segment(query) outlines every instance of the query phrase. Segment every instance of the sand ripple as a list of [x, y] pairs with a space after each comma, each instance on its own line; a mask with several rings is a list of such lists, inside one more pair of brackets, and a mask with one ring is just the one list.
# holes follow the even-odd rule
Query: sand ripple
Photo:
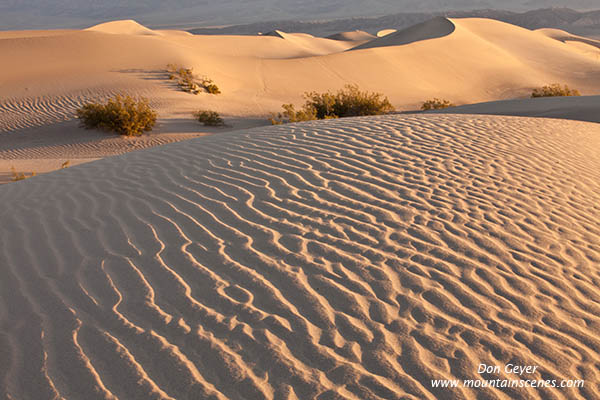
[[[117, 87], [110, 88], [102, 87], [48, 95], [25, 96], [15, 97], [6, 97], [0, 100], [0, 133], [42, 126], [49, 124], [76, 119], [76, 110], [85, 104], [92, 102], [105, 102], [116, 95], [130, 95], [136, 97], [150, 97], [152, 90], [135, 87], [125, 89]], [[151, 98], [150, 104], [154, 107], [162, 105], [159, 100]]]
[[[0, 358], [0, 395], [9, 399], [327, 399], [598, 398], [600, 377], [600, 161], [600, 125], [581, 122], [486, 116], [423, 115], [352, 119], [271, 127], [201, 138], [107, 159], [0, 187]], [[500, 365], [510, 363], [539, 366], [536, 379], [586, 379], [583, 389], [433, 389], [430, 379], [478, 379], [477, 364]]]

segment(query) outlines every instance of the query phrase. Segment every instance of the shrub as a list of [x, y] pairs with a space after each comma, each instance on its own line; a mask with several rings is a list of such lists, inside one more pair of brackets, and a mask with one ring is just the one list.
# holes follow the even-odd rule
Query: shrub
[[316, 110], [312, 108], [305, 107], [297, 112], [292, 104], [285, 104], [281, 107], [285, 110], [281, 113], [279, 113], [271, 118], [270, 121], [273, 125], [278, 125], [287, 122], [291, 123], [295, 122], [308, 121], [317, 119]]
[[216, 84], [209, 78], [205, 77], [198, 79], [195, 76], [192, 68], [186, 68], [173, 64], [167, 64], [167, 71], [170, 80], [177, 80], [177, 84], [183, 91], [197, 95], [202, 91], [212, 94], [221, 94], [220, 90]]
[[312, 92], [308, 92], [303, 95], [306, 101], [300, 110], [296, 111], [292, 104], [285, 104], [281, 106], [285, 110], [270, 119], [271, 123], [276, 124], [280, 124], [284, 122], [295, 122], [319, 119], [328, 119], [332, 118], [386, 114], [395, 110], [387, 98], [380, 93], [361, 91], [357, 85], [346, 85], [344, 89], [340, 90], [335, 94], [330, 92], [322, 93]]
[[201, 110], [195, 113], [194, 112], [194, 117], [200, 122], [207, 126], [225, 126], [224, 122], [217, 112], [208, 110]]
[[99, 129], [113, 131], [119, 134], [129, 136], [139, 136], [145, 131], [150, 131], [155, 124], [157, 116], [156, 112], [151, 109], [146, 99], [142, 99], [136, 100], [129, 96], [124, 97], [117, 95], [105, 104], [93, 103], [86, 104], [77, 110], [77, 117], [80, 119], [83, 126], [88, 129]]
[[421, 105], [421, 110], [441, 109], [454, 106], [454, 104], [447, 100], [443, 99], [433, 98], [433, 99], [423, 102], [422, 107]]
[[540, 88], [534, 89], [531, 95], [532, 98], [541, 97], [571, 96], [580, 96], [579, 90], [574, 89], [570, 89], [566, 84], [561, 87], [561, 85], [557, 83], [552, 84], [544, 86]]
[[212, 94], [220, 94], [221, 92], [217, 85], [210, 79], [209, 79], [205, 77], [201, 79], [201, 85], [205, 90], [207, 93]]
[[30, 175], [26, 175], [26, 174], [21, 172], [17, 172], [14, 166], [12, 168], [11, 166], [12, 180], [13, 181], [18, 181], [26, 179], [31, 177], [36, 176], [36, 173], [35, 172], [31, 172]]

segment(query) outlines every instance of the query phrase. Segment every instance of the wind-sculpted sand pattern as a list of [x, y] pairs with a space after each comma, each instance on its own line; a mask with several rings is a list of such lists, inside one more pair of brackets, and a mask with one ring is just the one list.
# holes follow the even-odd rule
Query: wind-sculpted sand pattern
[[[95, 88], [57, 94], [19, 97], [7, 97], [0, 100], [0, 133], [42, 126], [54, 123], [76, 119], [76, 110], [85, 104], [91, 102], [104, 102], [118, 94], [123, 95], [130, 95], [136, 97], [142, 97], [150, 95], [153, 91], [140, 88], [117, 89], [113, 88]], [[152, 98], [150, 104], [155, 107], [161, 103]]]
[[[7, 399], [472, 399], [600, 398], [600, 160], [600, 125], [573, 121], [491, 116], [422, 115], [348, 119], [263, 128], [201, 138], [110, 158], [1, 187], [0, 354], [0, 394]], [[585, 387], [577, 389], [435, 389], [430, 379], [478, 379], [478, 364], [537, 365], [538, 371], [525, 379], [585, 379]], [[518, 379], [503, 372], [483, 377]]]

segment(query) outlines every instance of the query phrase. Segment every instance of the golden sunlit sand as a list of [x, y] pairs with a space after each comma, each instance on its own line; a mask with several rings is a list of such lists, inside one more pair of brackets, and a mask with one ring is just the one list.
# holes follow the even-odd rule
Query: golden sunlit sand
[[[172, 399], [453, 398], [571, 398], [590, 399], [599, 397], [600, 299], [597, 289], [600, 279], [600, 125], [576, 121], [494, 116], [424, 115], [357, 118], [269, 127], [209, 136], [110, 158], [0, 187], [2, 225], [11, 227], [1, 231], [0, 350], [3, 360], [0, 376], [3, 393], [19, 399], [66, 398]], [[443, 389], [431, 387], [431, 379], [478, 379], [477, 366], [482, 365], [534, 365], [539, 368], [526, 379], [585, 379], [584, 389]], [[502, 372], [487, 378], [518, 379], [515, 375]]]

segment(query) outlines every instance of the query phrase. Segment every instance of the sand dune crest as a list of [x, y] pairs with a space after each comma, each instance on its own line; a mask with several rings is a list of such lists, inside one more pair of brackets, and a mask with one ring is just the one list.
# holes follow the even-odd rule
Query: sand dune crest
[[100, 24], [90, 27], [85, 30], [89, 31], [93, 31], [97, 32], [114, 34], [131, 35], [141, 35], [160, 36], [161, 34], [150, 29], [144, 26], [133, 20], [121, 20], [117, 21], [112, 21]]
[[442, 17], [438, 17], [413, 26], [400, 31], [386, 34], [371, 41], [353, 48], [353, 50], [371, 48], [391, 46], [398, 46], [420, 41], [443, 37], [451, 34], [455, 29], [454, 23], [449, 19]]
[[382, 29], [384, 30], [379, 30], [376, 35], [376, 37], [380, 37], [380, 38], [396, 32], [397, 32], [397, 29]]

